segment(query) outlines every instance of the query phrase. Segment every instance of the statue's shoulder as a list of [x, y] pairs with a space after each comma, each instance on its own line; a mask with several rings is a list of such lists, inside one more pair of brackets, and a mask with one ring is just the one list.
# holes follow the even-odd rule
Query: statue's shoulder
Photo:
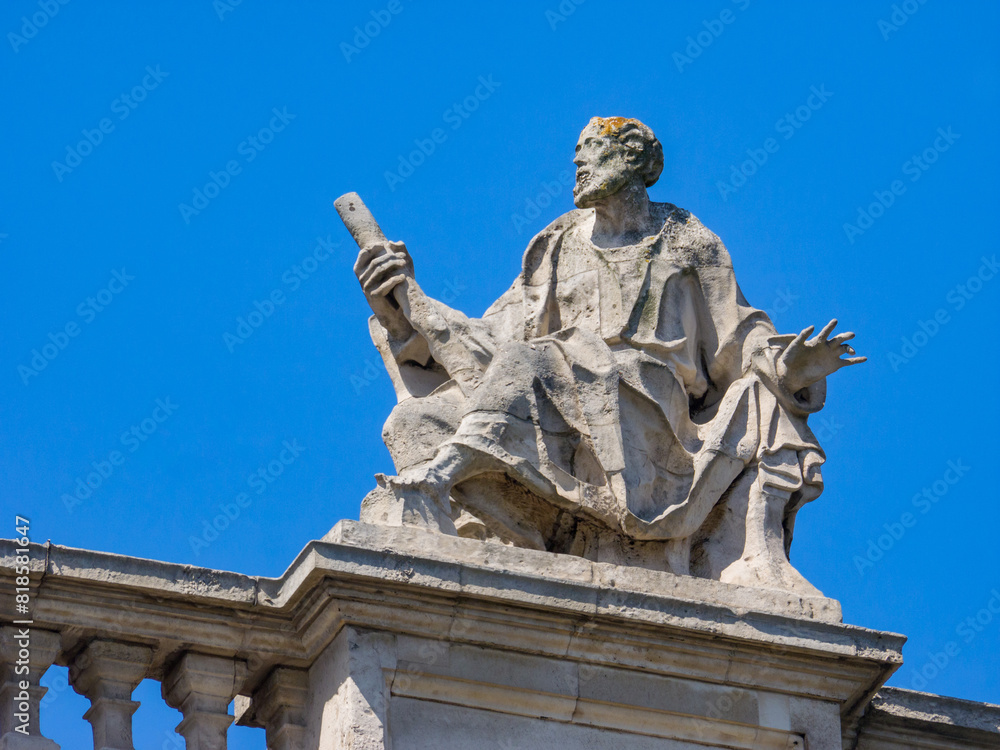
[[581, 224], [593, 215], [593, 209], [574, 209], [561, 215], [554, 220], [535, 237], [551, 236], [565, 231]]
[[669, 203], [651, 203], [651, 212], [664, 222], [664, 231], [669, 240], [670, 253], [683, 259], [688, 263], [695, 266], [717, 266], [730, 267], [732, 262], [728, 252], [719, 237], [688, 210]]
[[650, 202], [650, 210], [652, 215], [665, 224], [669, 222], [683, 228], [693, 228], [703, 226], [699, 220], [688, 210], [670, 203]]
[[557, 240], [566, 232], [580, 225], [593, 213], [593, 209], [574, 209], [558, 217], [533, 237], [528, 244], [525, 253], [525, 261], [546, 254], [551, 248], [557, 244]]

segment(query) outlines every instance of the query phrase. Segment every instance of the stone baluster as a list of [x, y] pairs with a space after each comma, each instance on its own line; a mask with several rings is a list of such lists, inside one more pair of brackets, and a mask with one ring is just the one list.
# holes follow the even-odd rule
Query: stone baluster
[[246, 662], [234, 659], [191, 652], [186, 652], [165, 675], [162, 685], [162, 693], [165, 701], [172, 707], [180, 710], [184, 717], [176, 729], [185, 738], [187, 750], [224, 750], [227, 746], [227, 731], [234, 719], [227, 708], [242, 686], [247, 674]]
[[133, 750], [132, 718], [140, 703], [132, 700], [132, 693], [146, 675], [153, 656], [153, 649], [147, 646], [108, 640], [91, 641], [75, 658], [70, 665], [70, 683], [75, 691], [89, 699], [92, 705], [83, 717], [92, 724], [95, 750]]
[[273, 670], [253, 695], [253, 707], [255, 720], [265, 728], [268, 750], [305, 750], [306, 732], [306, 704], [308, 696], [308, 671], [300, 669], [279, 667]]
[[[59, 750], [59, 745], [42, 736], [39, 725], [40, 701], [47, 691], [39, 682], [44, 673], [54, 662], [58, 654], [60, 641], [58, 633], [13, 625], [0, 628], [0, 728], [0, 750]], [[26, 725], [26, 733], [17, 729]]]

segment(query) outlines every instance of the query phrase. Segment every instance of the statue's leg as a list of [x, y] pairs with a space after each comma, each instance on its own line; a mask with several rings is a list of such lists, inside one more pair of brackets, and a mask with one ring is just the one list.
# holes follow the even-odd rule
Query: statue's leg
[[[379, 486], [363, 502], [362, 519], [393, 526], [401, 525], [418, 527], [453, 535], [459, 534], [454, 521], [460, 514], [460, 510], [452, 505], [450, 497], [453, 487], [466, 479], [496, 468], [494, 460], [488, 455], [457, 442], [447, 441], [436, 450], [432, 459], [403, 470], [397, 476], [375, 475]], [[373, 517], [377, 511], [379, 518]]]
[[[510, 342], [497, 352], [479, 387], [467, 398], [456, 389], [439, 389], [425, 398], [405, 400], [397, 406], [383, 432], [399, 474], [394, 477], [379, 476], [380, 490], [375, 490], [363, 505], [375, 512], [362, 516], [377, 523], [418, 526], [453, 534], [457, 533], [453, 520], [461, 514], [452, 508], [451, 491], [456, 484], [485, 473], [500, 472], [516, 478], [530, 489], [552, 491], [550, 485], [531, 459], [536, 460], [537, 395], [534, 386], [539, 374], [553, 371], [552, 357], [559, 351], [522, 342]], [[528, 456], [510, 454], [508, 447], [527, 450]]]
[[[393, 409], [383, 428], [383, 438], [399, 474], [410, 474], [416, 469], [432, 462], [445, 442], [455, 434], [466, 406], [464, 396], [456, 386], [447, 384], [427, 396], [405, 398]], [[379, 485], [369, 493], [362, 502], [360, 516], [362, 522], [393, 526], [408, 525], [429, 528], [452, 534], [456, 533], [451, 517], [451, 510], [447, 495], [443, 498], [423, 497], [415, 491], [392, 487], [392, 479], [378, 474]]]
[[823, 596], [790, 563], [786, 554], [784, 535], [784, 521], [785, 511], [792, 499], [793, 491], [779, 487], [776, 483], [769, 481], [767, 469], [758, 463], [748, 467], [748, 482], [741, 483], [749, 490], [746, 500], [745, 535], [742, 555], [722, 570], [720, 581], [750, 586], [785, 590], [808, 596]]
[[[509, 473], [516, 464], [518, 481], [529, 491], [536, 490], [544, 497], [551, 494], [553, 490], [545, 476], [529, 463], [511, 456], [504, 457], [477, 441], [472, 444], [463, 441], [462, 426], [457, 435], [439, 448], [432, 460], [404, 470], [397, 476], [376, 475], [380, 487], [390, 492], [395, 502], [390, 502], [383, 523], [390, 525], [404, 525], [420, 527], [453, 535], [459, 534], [453, 521], [460, 513], [452, 506], [450, 495], [455, 486], [469, 479], [492, 472]], [[483, 423], [481, 415], [475, 421], [475, 426], [480, 429]], [[499, 431], [503, 429], [503, 419], [498, 419], [496, 426]]]
[[395, 406], [383, 426], [383, 440], [392, 457], [397, 473], [401, 473], [412, 467], [429, 462], [434, 458], [441, 446], [455, 434], [468, 407], [467, 399], [455, 383], [451, 382], [427, 396], [406, 398]]

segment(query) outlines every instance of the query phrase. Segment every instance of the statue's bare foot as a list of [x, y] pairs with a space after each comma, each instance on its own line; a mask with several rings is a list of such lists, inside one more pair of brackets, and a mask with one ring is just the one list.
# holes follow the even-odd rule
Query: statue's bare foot
[[450, 482], [433, 469], [433, 465], [409, 470], [398, 476], [376, 475], [378, 485], [391, 491], [397, 500], [398, 524], [406, 526], [413, 526], [452, 535], [457, 535], [457, 531], [451, 518], [451, 506], [449, 498]]

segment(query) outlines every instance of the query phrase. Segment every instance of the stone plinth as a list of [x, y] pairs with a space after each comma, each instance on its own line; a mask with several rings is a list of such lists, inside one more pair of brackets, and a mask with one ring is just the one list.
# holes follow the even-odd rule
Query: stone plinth
[[549, 750], [562, 747], [625, 748], [841, 748], [842, 720], [851, 721], [901, 661], [902, 637], [840, 624], [840, 608], [833, 600], [798, 597], [690, 578], [399, 528], [386, 528], [343, 522], [309, 551], [315, 567], [340, 573], [315, 596], [313, 630], [336, 634], [312, 664], [306, 717], [312, 733], [306, 747], [390, 747], [395, 750], [485, 747]]

